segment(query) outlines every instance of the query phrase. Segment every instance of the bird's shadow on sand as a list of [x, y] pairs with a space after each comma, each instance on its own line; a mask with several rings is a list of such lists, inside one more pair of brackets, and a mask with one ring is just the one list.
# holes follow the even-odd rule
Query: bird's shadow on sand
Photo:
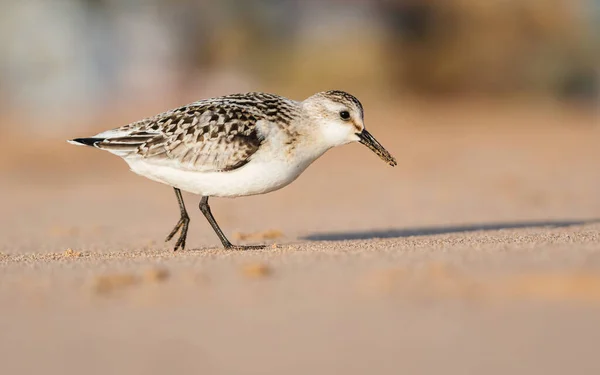
[[591, 219], [587, 220], [571, 220], [508, 222], [474, 224], [464, 225], [394, 229], [365, 231], [342, 232], [320, 233], [311, 234], [302, 238], [303, 240], [320, 241], [364, 240], [380, 238], [398, 238], [414, 236], [423, 236], [444, 234], [470, 232], [484, 230], [492, 230], [549, 227], [553, 228], [599, 223], [600, 219]]

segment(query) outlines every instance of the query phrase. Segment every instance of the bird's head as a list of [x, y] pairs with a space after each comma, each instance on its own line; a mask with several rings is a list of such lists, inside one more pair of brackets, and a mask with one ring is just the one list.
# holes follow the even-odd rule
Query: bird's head
[[320, 135], [325, 142], [332, 147], [354, 142], [359, 142], [366, 146], [388, 164], [392, 166], [398, 165], [395, 158], [365, 129], [363, 107], [359, 100], [355, 97], [345, 92], [335, 90], [318, 93], [306, 99], [302, 104], [306, 114], [317, 124]]

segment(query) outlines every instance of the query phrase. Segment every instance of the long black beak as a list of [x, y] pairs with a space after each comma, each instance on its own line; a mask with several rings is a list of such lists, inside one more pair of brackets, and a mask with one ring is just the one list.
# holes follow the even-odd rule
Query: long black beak
[[356, 134], [358, 135], [360, 143], [366, 146], [383, 160], [391, 166], [396, 166], [397, 164], [396, 160], [376, 139], [365, 129], [363, 129], [362, 132]]

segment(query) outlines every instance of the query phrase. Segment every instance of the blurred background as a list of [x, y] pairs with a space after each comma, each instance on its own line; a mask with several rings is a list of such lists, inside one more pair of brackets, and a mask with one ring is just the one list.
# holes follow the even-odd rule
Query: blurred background
[[[16, 116], [18, 120], [10, 129], [44, 135], [63, 132], [79, 133], [73, 126], [84, 126], [107, 112], [130, 111], [132, 105], [149, 107], [148, 111], [131, 111], [131, 121], [177, 105], [210, 96], [242, 91], [270, 91], [300, 99], [317, 91], [336, 88], [353, 92], [359, 97], [392, 102], [400, 96], [416, 96], [420, 98], [498, 97], [541, 98], [597, 105], [600, 88], [600, 0], [314, 0], [205, 1], [201, 0], [4, 0], [0, 5], [0, 107], [3, 118]], [[12, 121], [3, 121], [0, 125], [4, 130]]]
[[[324, 209], [343, 210], [348, 197], [331, 194], [314, 201], [314, 211], [303, 205], [306, 221], [285, 227], [292, 238], [320, 229], [404, 227], [444, 223], [529, 219], [597, 217], [600, 212], [600, 170], [597, 166], [600, 116], [600, 0], [248, 0], [244, 1], [162, 0], [5, 0], [0, 3], [0, 169], [4, 182], [15, 182], [3, 199], [15, 201], [15, 189], [31, 207], [36, 195], [45, 200], [40, 190], [58, 186], [59, 206], [74, 196], [106, 203], [105, 207], [114, 207], [115, 196], [95, 189], [145, 189], [158, 195], [169, 213], [173, 203], [170, 189], [134, 176], [121, 160], [101, 152], [70, 146], [64, 140], [98, 133], [204, 98], [244, 91], [268, 91], [299, 100], [319, 91], [334, 89], [347, 90], [364, 102], [367, 126], [399, 160], [399, 166], [390, 172], [368, 151], [349, 146], [327, 154], [296, 183], [277, 195], [247, 200], [248, 211], [276, 200], [290, 204], [310, 192], [320, 196], [324, 188], [355, 179], [356, 165], [367, 165], [368, 178], [354, 183], [352, 194], [379, 194], [387, 200], [364, 200], [338, 221], [310, 222], [310, 213]], [[224, 203], [239, 227], [268, 225], [243, 215], [240, 203]], [[89, 214], [91, 221], [102, 223], [106, 218]], [[375, 214], [362, 220], [357, 210]], [[336, 168], [337, 177], [332, 182], [330, 168]]]

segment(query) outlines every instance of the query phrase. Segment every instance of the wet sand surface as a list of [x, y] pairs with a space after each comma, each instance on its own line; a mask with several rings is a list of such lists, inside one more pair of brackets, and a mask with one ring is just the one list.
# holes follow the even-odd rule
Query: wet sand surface
[[485, 108], [478, 112], [449, 106], [435, 111], [417, 109], [397, 114], [372, 109], [368, 114], [371, 132], [398, 158], [399, 166], [391, 169], [361, 145], [350, 145], [329, 152], [289, 187], [267, 195], [230, 200], [211, 199], [213, 214], [233, 242], [268, 242], [266, 250], [225, 251], [197, 208], [197, 196], [184, 194], [191, 220], [187, 250], [173, 253], [163, 239], [179, 218], [173, 189], [131, 174], [122, 160], [100, 151], [71, 146], [59, 139], [31, 141], [29, 150], [4, 136], [1, 159], [0, 294], [0, 368], [4, 374], [33, 373], [137, 374], [192, 373], [236, 374], [377, 373], [596, 374], [600, 372], [597, 344], [600, 339], [600, 128], [594, 116], [545, 108], [524, 112]]

